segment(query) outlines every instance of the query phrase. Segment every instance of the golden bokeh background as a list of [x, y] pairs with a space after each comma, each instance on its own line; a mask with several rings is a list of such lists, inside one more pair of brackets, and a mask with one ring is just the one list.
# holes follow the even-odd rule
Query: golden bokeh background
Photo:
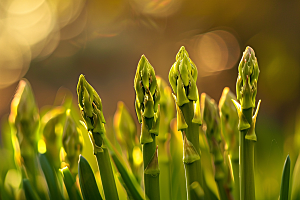
[[0, 118], [9, 112], [10, 104], [18, 82], [23, 76], [30, 81], [39, 107], [53, 104], [57, 90], [62, 86], [68, 88], [76, 98], [76, 85], [79, 76], [82, 72], [102, 97], [105, 118], [112, 118], [119, 100], [123, 101], [135, 117], [133, 80], [137, 64], [142, 54], [147, 57], [158, 75], [168, 81], [168, 72], [175, 60], [175, 56], [180, 46], [184, 45], [198, 68], [199, 76], [197, 84], [200, 92], [205, 92], [218, 102], [224, 87], [228, 87], [235, 92], [235, 84], [237, 76], [237, 66], [244, 48], [249, 45], [255, 50], [261, 71], [258, 83], [258, 92], [257, 99], [263, 99], [257, 124], [257, 170], [258, 182], [257, 187], [263, 187], [257, 193], [259, 199], [274, 199], [274, 191], [279, 188], [281, 173], [275, 176], [271, 175], [281, 170], [283, 166], [273, 167], [273, 164], [282, 163], [287, 153], [291, 155], [292, 163], [296, 162], [296, 157], [299, 151], [300, 142], [294, 138], [300, 133], [299, 101], [300, 95], [300, 1], [283, 2], [278, 0], [255, 1], [246, 1], [230, 0], [226, 1], [212, 0], [111, 0], [107, 1], [99, 0], [0, 0]]

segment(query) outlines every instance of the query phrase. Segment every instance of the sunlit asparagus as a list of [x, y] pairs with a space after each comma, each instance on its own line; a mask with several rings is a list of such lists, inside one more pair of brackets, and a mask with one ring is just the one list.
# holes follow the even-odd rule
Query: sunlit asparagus
[[83, 75], [80, 75], [77, 87], [78, 100], [79, 106], [84, 123], [86, 127], [89, 132], [90, 139], [92, 143], [94, 150], [94, 154], [97, 160], [102, 182], [104, 193], [106, 199], [119, 199], [113, 172], [112, 170], [111, 161], [108, 153], [108, 149], [106, 148], [101, 135], [105, 133], [105, 129], [104, 124], [106, 123], [104, 117], [102, 110], [102, 105], [101, 100], [99, 96], [92, 86], [88, 83]]
[[157, 77], [157, 81], [161, 96], [160, 101], [160, 121], [159, 134], [157, 138], [157, 142], [160, 149], [158, 153], [159, 163], [161, 173], [160, 176], [160, 184], [161, 198], [165, 200], [169, 200], [173, 199], [172, 195], [172, 191], [171, 184], [172, 186], [171, 167], [170, 142], [171, 137], [170, 130], [170, 125], [171, 121], [174, 117], [175, 112], [175, 108], [174, 101], [172, 97], [172, 90], [162, 78]]
[[219, 102], [219, 109], [221, 120], [221, 129], [226, 142], [225, 149], [225, 154], [227, 154], [231, 157], [226, 159], [230, 159], [234, 178], [234, 184], [233, 191], [234, 199], [237, 200], [240, 198], [239, 187], [239, 141], [238, 120], [238, 115], [236, 110], [232, 102], [232, 99], [236, 100], [236, 96], [232, 93], [228, 87], [225, 87]]
[[46, 155], [48, 160], [52, 166], [54, 166], [55, 170], [56, 170], [60, 169], [61, 165], [61, 158], [60, 153], [62, 145], [62, 137], [64, 125], [66, 117], [65, 108], [62, 106], [57, 106], [50, 110], [42, 117], [41, 122], [41, 131], [43, 134], [47, 150]]
[[233, 101], [238, 113], [239, 119], [238, 130], [239, 128], [239, 146], [240, 150], [239, 159], [240, 164], [239, 168], [240, 186], [240, 200], [255, 200], [254, 163], [254, 146], [257, 139], [255, 131], [255, 127], [256, 119], [260, 104], [260, 100], [255, 113], [253, 116], [253, 110], [256, 105], [257, 83], [259, 74], [259, 70], [258, 63], [253, 50], [251, 47], [247, 47], [240, 62], [238, 69], [239, 72], [236, 84], [236, 89], [237, 99], [240, 103], [234, 100]]
[[29, 83], [26, 79], [22, 79], [19, 83], [18, 88], [14, 97], [11, 103], [11, 111], [9, 117], [9, 121], [11, 125], [12, 130], [15, 131], [19, 144], [21, 158], [17, 158], [25, 168], [24, 169], [26, 170], [25, 174], [23, 173], [24, 178], [28, 178], [34, 188], [40, 187], [37, 183], [37, 176], [39, 173], [37, 159], [37, 155], [38, 151], [37, 149], [38, 137], [39, 119], [39, 115], [38, 108], [35, 102], [35, 99], [31, 87]]
[[138, 64], [135, 76], [134, 82], [134, 86], [136, 94], [135, 107], [138, 120], [142, 125], [141, 130], [140, 142], [141, 142], [143, 148], [144, 174], [144, 181], [145, 193], [147, 197], [151, 200], [160, 200], [159, 179], [159, 174], [160, 172], [158, 164], [158, 157], [157, 152], [156, 137], [159, 133], [160, 111], [159, 105], [160, 93], [157, 83], [154, 70], [153, 68], [144, 55], [143, 55], [140, 60]]
[[169, 75], [169, 81], [174, 92], [173, 96], [175, 101], [177, 112], [177, 129], [182, 132], [183, 142], [183, 161], [185, 165], [186, 179], [186, 183], [187, 193], [188, 199], [198, 199], [198, 196], [193, 192], [191, 192], [191, 184], [197, 181], [200, 185], [202, 184], [201, 169], [200, 155], [199, 138], [199, 127], [202, 123], [201, 119], [199, 99], [198, 91], [196, 83], [198, 74], [197, 69], [194, 63], [193, 63], [184, 47], [181, 48], [176, 56], [176, 60], [170, 70]]
[[66, 160], [65, 160], [68, 164], [68, 166], [73, 176], [76, 177], [76, 176], [78, 172], [78, 160], [83, 148], [83, 140], [81, 130], [78, 128], [76, 123], [71, 114], [71, 110], [69, 108], [66, 112], [66, 119], [63, 132], [62, 139], [62, 144], [66, 153]]
[[215, 168], [215, 179], [219, 189], [220, 199], [223, 200], [232, 199], [230, 191], [231, 187], [230, 183], [231, 179], [228, 179], [228, 173], [229, 171], [224, 158], [224, 150], [225, 142], [223, 137], [221, 133], [221, 125], [220, 118], [217, 106], [214, 100], [210, 98], [207, 94], [203, 93], [201, 95], [201, 106], [203, 110], [203, 120], [206, 126], [206, 134], [210, 148], [211, 154], [212, 154]]

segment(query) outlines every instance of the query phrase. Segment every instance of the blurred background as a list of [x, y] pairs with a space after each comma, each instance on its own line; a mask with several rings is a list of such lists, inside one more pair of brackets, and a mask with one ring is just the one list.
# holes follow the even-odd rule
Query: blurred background
[[197, 83], [200, 93], [205, 92], [218, 102], [224, 87], [228, 86], [234, 93], [237, 74], [237, 67], [242, 54], [247, 45], [255, 50], [261, 72], [259, 77], [257, 99], [263, 99], [257, 123], [256, 164], [258, 195], [261, 199], [275, 199], [280, 187], [281, 173], [284, 159], [289, 152], [293, 166], [296, 160], [300, 147], [300, 44], [300, 1], [285, 2], [276, 0], [250, 1], [226, 0], [228, 1], [206, 0], [193, 1], [175, 0], [112, 0], [108, 1], [94, 0], [0, 0], [0, 118], [10, 112], [10, 104], [18, 82], [23, 76], [30, 81], [39, 107], [53, 104], [57, 90], [63, 86], [71, 91], [76, 102], [76, 87], [79, 75], [83, 73], [102, 98], [104, 114], [106, 118], [112, 118], [120, 100], [125, 103], [135, 118], [134, 105], [135, 94], [133, 82], [137, 64], [142, 54], [146, 56], [158, 75], [167, 81], [169, 72], [180, 46], [184, 45], [197, 66], [199, 77]]

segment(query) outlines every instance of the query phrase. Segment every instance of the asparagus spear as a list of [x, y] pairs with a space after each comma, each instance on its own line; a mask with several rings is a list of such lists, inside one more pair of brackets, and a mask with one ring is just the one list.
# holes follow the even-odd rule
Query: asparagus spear
[[81, 131], [77, 126], [71, 114], [71, 110], [69, 108], [66, 112], [66, 118], [62, 139], [62, 144], [66, 153], [66, 162], [68, 163], [70, 171], [72, 174], [74, 178], [75, 178], [78, 172], [78, 160], [83, 148], [83, 140]]
[[134, 86], [136, 94], [135, 108], [139, 123], [142, 123], [140, 141], [142, 145], [144, 165], [144, 179], [145, 193], [147, 197], [151, 200], [160, 200], [159, 179], [159, 175], [160, 171], [158, 165], [158, 159], [156, 141], [156, 137], [159, 132], [160, 110], [159, 106], [160, 92], [157, 83], [154, 70], [144, 55], [143, 55], [139, 61], [134, 81]]
[[228, 174], [230, 174], [225, 161], [224, 156], [224, 150], [225, 144], [223, 136], [221, 133], [220, 118], [217, 106], [214, 100], [210, 98], [207, 94], [203, 93], [201, 95], [201, 102], [203, 114], [203, 120], [205, 121], [206, 129], [206, 135], [209, 143], [211, 154], [212, 152], [215, 168], [215, 179], [217, 183], [220, 195], [220, 199], [223, 200], [232, 199], [230, 191], [231, 187], [231, 179], [228, 179]]
[[197, 182], [202, 186], [201, 169], [200, 155], [199, 136], [199, 127], [202, 123], [200, 113], [200, 108], [197, 85], [196, 86], [197, 76], [197, 69], [194, 63], [193, 63], [184, 47], [181, 48], [176, 56], [176, 61], [171, 68], [169, 74], [169, 81], [174, 92], [173, 96], [175, 101], [177, 112], [177, 129], [182, 132], [184, 146], [183, 147], [184, 152], [183, 161], [185, 166], [186, 180], [187, 195], [188, 199], [197, 199], [198, 197], [195, 192], [192, 192], [191, 183]]
[[46, 145], [47, 150], [45, 154], [46, 155], [49, 162], [54, 168], [57, 171], [61, 166], [60, 152], [61, 150], [62, 144], [62, 140], [63, 126], [65, 122], [66, 114], [65, 108], [62, 106], [57, 106], [50, 110], [42, 117], [41, 122], [41, 129]]
[[29, 179], [30, 183], [32, 187], [37, 189], [37, 192], [40, 198], [45, 198], [45, 192], [46, 188], [42, 184], [38, 184], [37, 178], [41, 175], [38, 165], [38, 158], [37, 160], [38, 150], [37, 146], [38, 142], [38, 132], [40, 123], [40, 119], [37, 105], [30, 84], [26, 79], [21, 79], [18, 85], [18, 88], [14, 97], [11, 103], [11, 111], [9, 117], [9, 121], [11, 126], [12, 134], [16, 134], [18, 140], [20, 153], [21, 158], [18, 158], [18, 160], [22, 166], [23, 175], [23, 179]]
[[84, 121], [86, 127], [89, 132], [90, 139], [93, 145], [94, 150], [94, 154], [97, 160], [103, 186], [104, 194], [106, 199], [112, 199], [116, 200], [119, 199], [113, 172], [112, 170], [111, 161], [108, 153], [108, 149], [106, 148], [102, 138], [106, 131], [104, 125], [106, 123], [104, 117], [102, 110], [102, 105], [101, 100], [99, 96], [92, 86], [88, 83], [83, 75], [80, 75], [77, 87], [78, 101], [81, 112], [82, 117]]
[[170, 143], [171, 136], [170, 131], [170, 125], [171, 121], [174, 117], [175, 109], [174, 101], [173, 101], [171, 93], [172, 93], [171, 89], [163, 79], [157, 76], [157, 81], [159, 89], [161, 94], [160, 103], [160, 121], [159, 134], [157, 138], [157, 142], [160, 149], [158, 153], [158, 160], [161, 172], [160, 179], [160, 185], [161, 197], [165, 200], [169, 200], [173, 199], [171, 194], [172, 194], [171, 186], [172, 182], [171, 171], [171, 166]]
[[[232, 167], [233, 174], [234, 180], [233, 195], [235, 200], [237, 200], [240, 198], [239, 187], [239, 147], [238, 143], [239, 133], [237, 126], [238, 126], [238, 116], [235, 108], [233, 104], [232, 103], [231, 99], [236, 99], [235, 95], [232, 93], [228, 87], [225, 87], [219, 102], [219, 109], [221, 121], [221, 130], [226, 142], [225, 154], [229, 155]], [[231, 170], [230, 167], [229, 170]]]
[[253, 110], [255, 106], [257, 90], [257, 83], [259, 74], [259, 70], [258, 63], [253, 50], [251, 47], [247, 47], [244, 52], [238, 68], [239, 74], [237, 79], [236, 88], [237, 99], [240, 103], [234, 100], [233, 101], [238, 113], [239, 119], [238, 130], [239, 128], [239, 144], [240, 152], [239, 157], [240, 163], [239, 167], [240, 187], [240, 200], [251, 200], [255, 199], [255, 193], [254, 170], [254, 146], [257, 139], [255, 132], [255, 127], [256, 119], [260, 104], [260, 100], [255, 113], [253, 116]]

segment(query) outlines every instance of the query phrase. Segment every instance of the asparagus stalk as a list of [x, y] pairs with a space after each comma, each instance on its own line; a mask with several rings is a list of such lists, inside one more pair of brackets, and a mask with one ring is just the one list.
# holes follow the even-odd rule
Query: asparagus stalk
[[220, 118], [217, 106], [214, 100], [210, 98], [207, 94], [203, 93], [201, 95], [201, 102], [203, 114], [203, 119], [206, 125], [206, 135], [209, 143], [211, 154], [212, 152], [215, 168], [215, 179], [217, 183], [221, 200], [231, 199], [230, 188], [228, 183], [227, 174], [228, 176], [228, 171], [225, 164], [224, 155], [224, 140], [221, 133]]
[[260, 104], [260, 100], [255, 113], [253, 116], [253, 110], [255, 106], [257, 90], [257, 84], [259, 73], [258, 63], [253, 50], [251, 47], [247, 47], [244, 52], [238, 68], [239, 74], [237, 79], [236, 88], [237, 99], [240, 103], [234, 100], [233, 101], [238, 113], [239, 119], [238, 130], [239, 128], [239, 147], [240, 151], [239, 158], [240, 165], [239, 166], [240, 188], [240, 200], [251, 200], [255, 199], [255, 193], [254, 170], [254, 146], [257, 139], [255, 132], [255, 127], [256, 119]]
[[177, 200], [186, 200], [187, 198], [186, 183], [184, 167], [184, 163], [182, 161], [183, 153], [182, 149], [183, 149], [182, 135], [180, 131], [177, 130], [177, 120], [174, 118], [171, 122], [171, 135], [172, 133], [170, 144], [170, 152], [172, 156], [171, 174], [172, 182], [171, 186], [172, 190], [172, 199]]
[[41, 122], [41, 129], [46, 145], [47, 150], [45, 154], [46, 155], [49, 162], [54, 168], [56, 171], [61, 167], [60, 150], [61, 152], [62, 142], [63, 126], [65, 122], [66, 114], [65, 108], [61, 106], [57, 106], [50, 110], [42, 117]]
[[67, 164], [73, 177], [76, 178], [76, 176], [78, 172], [78, 160], [83, 148], [83, 140], [81, 131], [77, 126], [71, 114], [71, 110], [69, 108], [66, 112], [66, 119], [62, 137], [62, 144], [66, 153], [66, 156], [65, 161], [69, 164]]
[[[230, 158], [232, 169], [234, 180], [233, 195], [235, 200], [237, 200], [240, 198], [239, 187], [239, 147], [238, 143], [239, 133], [237, 126], [238, 126], [238, 116], [235, 108], [231, 100], [232, 99], [236, 100], [236, 96], [232, 93], [228, 87], [225, 87], [219, 102], [219, 109], [221, 121], [221, 130], [226, 142], [225, 150], [226, 154], [228, 154]], [[231, 170], [231, 168], [228, 169]]]
[[197, 182], [202, 186], [201, 166], [200, 157], [199, 134], [199, 127], [202, 123], [200, 113], [200, 109], [197, 85], [196, 86], [197, 76], [197, 69], [195, 65], [191, 60], [187, 52], [183, 46], [181, 48], [176, 56], [176, 61], [171, 68], [169, 75], [169, 81], [174, 92], [173, 96], [175, 101], [177, 112], [177, 129], [182, 132], [184, 146], [183, 147], [183, 160], [185, 168], [186, 179], [187, 199], [198, 199], [198, 196], [192, 191], [191, 186], [192, 183]]
[[159, 174], [160, 172], [158, 164], [158, 159], [156, 141], [156, 136], [158, 135], [159, 131], [160, 110], [159, 107], [160, 92], [157, 86], [157, 82], [154, 70], [144, 55], [143, 55], [139, 61], [134, 81], [134, 86], [136, 94], [135, 108], [139, 123], [142, 123], [140, 141], [142, 145], [144, 165], [144, 179], [145, 193], [147, 197], [151, 200], [160, 200], [159, 179]]
[[175, 108], [174, 102], [172, 98], [172, 93], [171, 89], [163, 79], [157, 76], [157, 81], [161, 96], [160, 101], [160, 121], [159, 134], [157, 138], [157, 142], [160, 149], [158, 153], [158, 160], [161, 172], [160, 177], [160, 184], [161, 198], [165, 200], [169, 200], [173, 199], [172, 196], [171, 183], [172, 185], [171, 168], [170, 143], [171, 136], [170, 131], [170, 124], [172, 119], [174, 118]]
[[16, 134], [16, 138], [18, 139], [20, 154], [21, 158], [18, 158], [18, 160], [22, 166], [23, 172], [23, 179], [29, 179], [30, 183], [32, 187], [37, 189], [37, 192], [40, 198], [45, 198], [45, 189], [42, 184], [38, 184], [37, 179], [41, 174], [38, 165], [38, 157], [37, 159], [38, 151], [37, 147], [38, 139], [38, 133], [40, 121], [39, 116], [38, 108], [36, 104], [35, 100], [30, 84], [26, 79], [21, 79], [18, 85], [18, 88], [14, 97], [11, 103], [11, 111], [9, 117], [9, 121], [11, 126], [12, 134]]
[[103, 142], [103, 138], [105, 134], [105, 129], [104, 124], [106, 123], [104, 117], [102, 110], [102, 105], [101, 100], [99, 96], [92, 86], [88, 83], [83, 75], [80, 75], [77, 87], [78, 100], [79, 106], [81, 113], [83, 119], [86, 127], [89, 132], [90, 139], [92, 143], [94, 150], [94, 154], [97, 160], [103, 186], [104, 194], [106, 199], [112, 199], [116, 200], [119, 199], [113, 172], [112, 170], [111, 161], [108, 152], [108, 150]]
[[37, 153], [37, 136], [39, 125], [39, 117], [38, 110], [31, 87], [29, 83], [26, 79], [22, 79], [19, 83], [18, 88], [14, 97], [11, 104], [11, 112], [9, 118], [10, 123], [12, 128], [16, 131], [16, 135], [18, 139], [20, 147], [20, 151], [23, 162], [22, 163], [25, 167], [29, 179], [34, 187], [38, 186], [36, 181], [37, 166], [37, 161], [36, 157]]

